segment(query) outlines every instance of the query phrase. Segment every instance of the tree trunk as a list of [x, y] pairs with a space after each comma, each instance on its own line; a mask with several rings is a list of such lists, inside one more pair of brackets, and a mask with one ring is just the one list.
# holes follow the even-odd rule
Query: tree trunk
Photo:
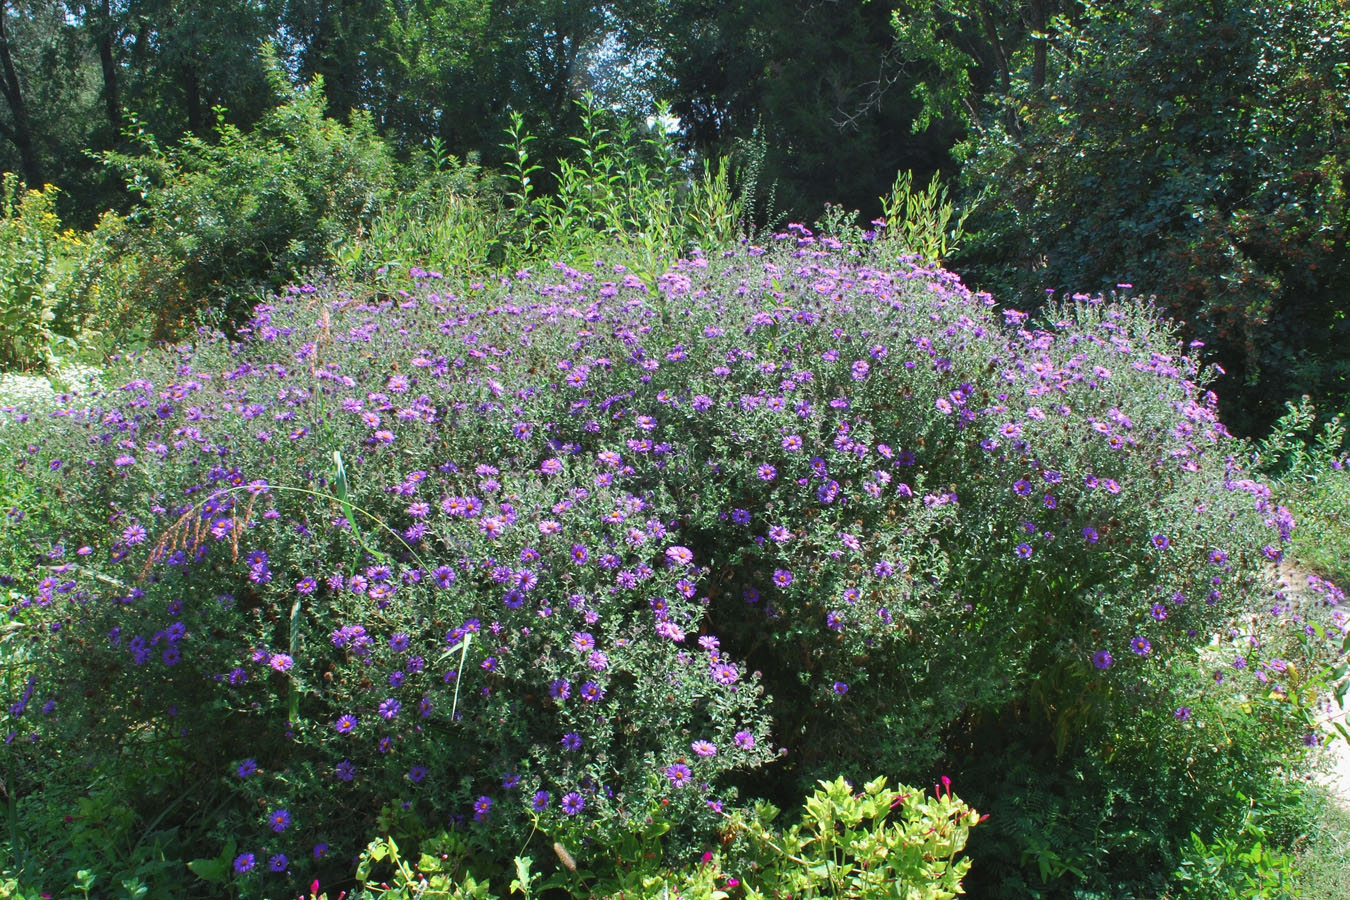
[[1031, 39], [1033, 51], [1032, 87], [1037, 90], [1043, 88], [1046, 78], [1047, 41], [1044, 36], [1046, 31], [1047, 23], [1045, 0], [1029, 0], [1030, 24], [1034, 35]]
[[0, 90], [9, 106], [13, 120], [13, 128], [3, 128], [3, 135], [12, 142], [19, 152], [27, 186], [32, 189], [41, 189], [43, 185], [42, 171], [20, 82], [13, 63], [7, 31], [5, 26], [9, 11], [9, 4], [0, 2]]
[[185, 63], [182, 67], [182, 74], [186, 105], [187, 125], [188, 131], [200, 137], [204, 131], [205, 120], [203, 114], [199, 80], [196, 66], [191, 63]]
[[990, 44], [999, 75], [999, 80], [1002, 92], [1005, 97], [1011, 93], [1010, 65], [1003, 42], [998, 31], [997, 22], [988, 0], [979, 0], [978, 7], [986, 38]]
[[121, 114], [118, 72], [113, 52], [114, 23], [112, 17], [110, 0], [101, 0], [100, 18], [98, 36], [98, 47], [102, 70], [106, 117], [115, 136], [121, 127]]

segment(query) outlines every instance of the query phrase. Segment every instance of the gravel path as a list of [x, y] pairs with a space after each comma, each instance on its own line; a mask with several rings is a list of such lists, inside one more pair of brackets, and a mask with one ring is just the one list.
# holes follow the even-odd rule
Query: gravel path
[[[27, 409], [43, 407], [54, 403], [57, 393], [48, 377], [41, 375], [26, 375], [8, 373], [0, 375], [0, 407], [16, 406]], [[99, 370], [92, 367], [72, 366], [61, 370], [60, 378], [71, 391], [82, 392], [98, 385]], [[0, 424], [8, 417], [0, 415]]]
[[[1321, 776], [1321, 780], [1338, 799], [1346, 810], [1350, 812], [1350, 743], [1328, 728], [1333, 737], [1333, 741], [1328, 749], [1328, 754], [1332, 757], [1330, 769]], [[1341, 711], [1339, 720], [1343, 723], [1347, 722], [1345, 711]]]
[[[1322, 720], [1326, 761], [1315, 775], [1317, 781], [1327, 787], [1345, 810], [1350, 811], [1350, 743], [1332, 727], [1331, 722], [1339, 722], [1350, 730], [1350, 716], [1332, 701], [1330, 709]], [[1279, 582], [1288, 593], [1296, 595], [1307, 592], [1308, 573], [1289, 563], [1281, 564], [1278, 576]]]

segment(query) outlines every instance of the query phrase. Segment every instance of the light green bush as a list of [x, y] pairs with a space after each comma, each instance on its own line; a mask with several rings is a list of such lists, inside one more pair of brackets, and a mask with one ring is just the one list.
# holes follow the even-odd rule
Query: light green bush
[[54, 210], [56, 190], [49, 186], [43, 190], [25, 190], [16, 174], [6, 173], [0, 186], [0, 370], [47, 368], [51, 366], [53, 333], [51, 328], [60, 280], [58, 269], [62, 254], [58, 219]]

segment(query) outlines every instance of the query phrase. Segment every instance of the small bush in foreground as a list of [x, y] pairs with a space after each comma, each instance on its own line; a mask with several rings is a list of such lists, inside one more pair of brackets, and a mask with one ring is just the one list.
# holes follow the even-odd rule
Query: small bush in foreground
[[[915, 788], [886, 789], [884, 778], [875, 779], [858, 791], [841, 778], [820, 785], [805, 802], [801, 821], [784, 831], [774, 824], [780, 811], [768, 803], [757, 803], [751, 811], [730, 816], [723, 826], [725, 844], [735, 844], [729, 852], [704, 852], [698, 864], [668, 870], [661, 859], [659, 839], [671, 825], [663, 820], [653, 821], [612, 849], [620, 852], [594, 869], [579, 868], [563, 843], [552, 845], [560, 864], [554, 875], [544, 879], [530, 857], [515, 857], [510, 893], [530, 898], [541, 892], [563, 888], [570, 896], [600, 898], [725, 898], [742, 891], [747, 900], [769, 897], [905, 898], [909, 900], [948, 900], [961, 893], [961, 880], [972, 862], [957, 859], [980, 815], [951, 794], [949, 780], [931, 799]], [[353, 898], [492, 897], [491, 885], [466, 870], [451, 834], [428, 840], [418, 860], [403, 857], [393, 839], [376, 839], [362, 852], [358, 866], [359, 889]]]
[[[529, 271], [461, 288], [420, 269], [414, 290], [366, 295], [304, 285], [257, 309], [236, 344], [212, 336], [135, 360], [118, 387], [84, 405], [5, 424], [6, 461], [30, 492], [9, 518], [14, 631], [28, 663], [12, 677], [9, 727], [21, 810], [90, 784], [89, 768], [137, 774], [132, 820], [172, 829], [192, 852], [233, 846], [231, 875], [270, 886], [334, 872], [376, 832], [411, 847], [448, 826], [485, 858], [561, 835], [581, 865], [657, 814], [676, 824], [664, 852], [692, 853], [742, 797], [795, 795], [817, 780], [882, 771], [916, 781], [950, 765], [994, 819], [973, 836], [974, 870], [1062, 889], [1153, 886], [1196, 830], [1229, 816], [1238, 792], [1277, 767], [1297, 768], [1345, 624], [1334, 585], [1302, 600], [1275, 594], [1272, 572], [1294, 523], [1240, 464], [1244, 449], [1218, 422], [1200, 370], [1146, 307], [1082, 297], [1033, 323], [933, 268], [865, 266], [849, 247], [794, 230], [772, 252], [754, 246], [680, 262], [650, 282], [612, 265]], [[1084, 853], [1083, 829], [1095, 829], [1110, 855]]]

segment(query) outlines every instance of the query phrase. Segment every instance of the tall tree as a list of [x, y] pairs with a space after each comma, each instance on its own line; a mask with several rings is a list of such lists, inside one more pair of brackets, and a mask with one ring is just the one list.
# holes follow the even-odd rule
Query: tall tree
[[[1294, 0], [1253, 6], [1230, 0], [1171, 0], [1165, 7], [1135, 4], [1084, 5], [1077, 20], [1053, 21], [1043, 89], [1036, 84], [1037, 67], [1013, 70], [1012, 89], [974, 133], [964, 177], [975, 211], [968, 223], [979, 232], [958, 265], [971, 279], [1009, 299], [1033, 302], [1046, 291], [1095, 291], [1126, 282], [1157, 299], [1227, 372], [1219, 391], [1229, 423], [1249, 432], [1260, 432], [1291, 396], [1307, 393], [1350, 404], [1350, 367], [1342, 349], [1350, 344], [1350, 309], [1343, 286], [1350, 275], [1350, 141], [1346, 139], [1350, 98], [1350, 25], [1336, 0]], [[1014, 128], [999, 109], [1017, 111]]]
[[32, 122], [29, 115], [25, 86], [19, 75], [11, 45], [9, 22], [11, 14], [20, 15], [19, 10], [13, 9], [11, 3], [4, 2], [0, 4], [0, 90], [6, 101], [10, 115], [9, 122], [0, 122], [0, 134], [13, 144], [19, 154], [27, 183], [34, 188], [40, 188], [43, 184], [43, 168], [40, 162]]
[[609, 20], [605, 5], [576, 3], [571, 0], [429, 0], [289, 0], [283, 13], [283, 24], [300, 77], [323, 75], [332, 115], [344, 117], [354, 109], [370, 111], [382, 133], [404, 151], [422, 146], [430, 137], [439, 137], [451, 153], [478, 152], [489, 162], [498, 157], [509, 110], [520, 111], [541, 141], [538, 150], [552, 156], [569, 146], [562, 134], [575, 119], [572, 104], [589, 84], [592, 61], [605, 39]]
[[85, 3], [86, 22], [98, 50], [103, 81], [103, 91], [106, 115], [109, 127], [114, 133], [120, 128], [122, 116], [119, 84], [120, 80], [119, 65], [114, 48], [119, 41], [119, 29], [113, 17], [111, 0], [97, 0], [97, 3]]
[[[126, 106], [136, 111], [162, 138], [175, 138], [184, 132], [205, 133], [213, 123], [212, 108], [223, 107], [233, 122], [244, 124], [255, 122], [267, 108], [270, 97], [260, 53], [263, 44], [277, 35], [280, 15], [275, 3], [232, 0], [216, 3], [199, 3], [194, 0], [129, 0], [121, 15], [128, 46], [125, 72], [135, 75], [120, 92]], [[97, 26], [97, 18], [85, 25]]]
[[922, 177], [953, 166], [947, 150], [959, 133], [942, 117], [921, 118], [923, 104], [911, 90], [929, 64], [917, 65], [898, 48], [891, 17], [899, 7], [895, 2], [845, 3], [810, 0], [743, 0], [733, 3], [679, 0], [653, 4], [634, 0], [620, 4], [623, 40], [635, 53], [660, 59], [661, 79], [654, 91], [671, 100], [688, 143], [707, 154], [726, 153], [756, 137], [764, 142], [765, 166], [760, 179], [777, 184], [776, 204], [793, 216], [809, 218], [819, 214], [827, 201], [877, 213], [878, 199], [901, 169], [915, 169]]

